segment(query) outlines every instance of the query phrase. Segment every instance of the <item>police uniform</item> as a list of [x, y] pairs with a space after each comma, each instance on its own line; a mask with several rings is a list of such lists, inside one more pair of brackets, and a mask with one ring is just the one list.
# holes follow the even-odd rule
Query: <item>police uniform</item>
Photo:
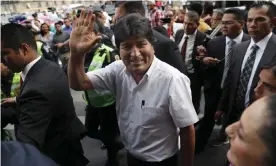
[[[94, 138], [99, 139], [106, 145], [107, 151], [108, 161], [110, 165], [116, 165], [117, 161], [116, 160], [116, 155], [119, 147], [115, 140], [115, 139], [119, 132], [118, 127], [116, 113], [115, 101], [115, 97], [110, 91], [102, 90], [88, 90], [84, 92], [83, 96], [87, 104], [86, 109], [86, 114], [85, 125], [88, 131], [88, 136]], [[114, 49], [104, 44], [100, 43], [100, 44], [93, 48], [91, 52], [86, 55], [84, 67], [85, 67], [85, 72], [92, 71], [102, 68], [115, 61], [115, 60], [119, 60], [119, 56], [116, 54]], [[100, 125], [100, 129], [98, 133], [98, 131]]]
[[[1, 90], [1, 99], [3, 99], [11, 97], [16, 97], [20, 92], [20, 73], [10, 73], [8, 76], [4, 77], [2, 77]], [[11, 133], [10, 135], [9, 131], [4, 129], [7, 125], [7, 124], [12, 123], [12, 124], [16, 123], [16, 105], [4, 104], [2, 104], [1, 107], [1, 140], [7, 140], [5, 141], [12, 140]]]

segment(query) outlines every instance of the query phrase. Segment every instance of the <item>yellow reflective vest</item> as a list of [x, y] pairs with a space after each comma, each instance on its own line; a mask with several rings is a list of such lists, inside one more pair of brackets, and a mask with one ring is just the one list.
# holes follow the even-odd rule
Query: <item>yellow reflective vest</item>
[[[94, 107], [100, 108], [109, 106], [115, 103], [115, 97], [111, 91], [107, 90], [98, 90], [94, 89], [96, 90], [86, 90], [86, 96], [84, 92], [83, 97], [87, 103], [88, 105], [88, 101], [86, 100], [89, 100], [89, 104]], [[103, 44], [96, 50], [96, 51], [93, 58], [88, 70], [88, 72], [91, 71], [97, 70], [102, 68], [105, 60], [107, 58], [108, 63], [111, 63], [111, 57], [110, 52], [114, 51], [113, 50], [113, 49]], [[101, 56], [101, 53], [104, 49], [104, 52]]]
[[6, 96], [2, 91], [1, 89], [1, 99], [7, 98], [10, 97], [15, 97], [19, 95], [20, 93], [20, 74], [22, 73], [14, 73], [14, 75], [12, 81], [10, 96]]
[[40, 41], [36, 41], [37, 47], [37, 52], [39, 56], [42, 56], [42, 50], [41, 52], [43, 43]]

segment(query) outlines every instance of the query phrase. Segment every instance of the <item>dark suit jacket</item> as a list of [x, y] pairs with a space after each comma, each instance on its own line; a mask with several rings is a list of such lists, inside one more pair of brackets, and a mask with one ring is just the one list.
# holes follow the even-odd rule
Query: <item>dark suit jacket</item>
[[153, 43], [153, 45], [156, 57], [162, 61], [174, 67], [184, 74], [187, 74], [185, 65], [182, 60], [181, 55], [179, 51], [178, 47], [172, 40], [160, 33], [155, 30], [153, 30], [153, 35], [157, 41]]
[[[223, 93], [219, 105], [218, 109], [222, 111], [229, 112], [231, 112], [233, 108], [234, 102], [236, 96], [236, 92], [237, 90], [241, 72], [241, 68], [245, 54], [250, 43], [250, 40], [241, 43], [237, 45], [233, 48], [233, 59], [232, 59], [230, 68], [228, 76], [226, 81], [226, 85], [223, 89]], [[276, 35], [273, 34], [269, 41], [268, 42], [264, 52], [256, 70], [252, 83], [250, 90], [250, 100], [249, 98], [250, 103], [248, 104], [251, 104], [254, 100], [254, 88], [256, 87], [259, 80], [259, 74], [261, 70], [261, 66], [262, 67], [267, 64], [275, 57], [276, 57]]]
[[26, 143], [32, 144], [59, 164], [64, 165], [71, 159], [87, 162], [86, 158], [82, 154], [82, 148], [80, 145], [80, 139], [85, 135], [85, 129], [83, 125], [76, 115], [71, 94], [70, 93], [67, 77], [58, 65], [42, 58], [32, 66], [27, 75], [22, 86], [20, 95], [17, 99], [18, 109], [18, 124], [15, 125], [15, 131], [17, 140]]
[[[206, 47], [209, 58], [210, 57], [216, 58], [222, 61], [214, 66], [210, 66], [206, 68], [205, 69], [205, 73], [204, 88], [207, 89], [211, 88], [220, 89], [221, 83], [222, 78], [224, 70], [225, 60], [221, 60], [225, 58], [226, 41], [226, 37], [224, 36], [220, 36], [218, 37], [213, 39], [208, 42]], [[246, 35], [248, 34], [243, 33], [242, 41], [245, 41], [250, 40], [250, 36]]]
[[[192, 62], [195, 69], [196, 70], [198, 71], [202, 69], [201, 68], [200, 61], [195, 59], [197, 55], [197, 46], [204, 45], [205, 45], [207, 38], [206, 34], [201, 32], [197, 30], [197, 32], [194, 45], [192, 56]], [[184, 34], [184, 30], [182, 29], [176, 32], [175, 38], [175, 42], [177, 45], [178, 46], [181, 41], [181, 38], [182, 40]], [[182, 57], [181, 60], [183, 61]]]

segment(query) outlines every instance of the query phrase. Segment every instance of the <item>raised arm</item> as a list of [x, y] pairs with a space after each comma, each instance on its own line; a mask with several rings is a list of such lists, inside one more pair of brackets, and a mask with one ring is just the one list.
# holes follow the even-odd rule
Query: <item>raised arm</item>
[[72, 89], [77, 90], [82, 90], [93, 89], [93, 87], [92, 83], [89, 79], [84, 70], [84, 62], [85, 54], [88, 53], [101, 38], [102, 37], [95, 35], [93, 25], [95, 20], [95, 16], [93, 15], [92, 14], [90, 10], [86, 17], [86, 15], [84, 10], [82, 10], [82, 11], [79, 18], [74, 17], [73, 24], [73, 29], [70, 36], [70, 40], [69, 44], [70, 48], [70, 53], [71, 55], [69, 60], [68, 71], [69, 84]]

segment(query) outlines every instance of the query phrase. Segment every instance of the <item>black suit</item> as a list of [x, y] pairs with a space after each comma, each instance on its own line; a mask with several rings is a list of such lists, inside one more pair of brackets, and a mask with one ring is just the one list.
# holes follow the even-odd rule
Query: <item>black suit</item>
[[[205, 45], [206, 39], [206, 34], [199, 31], [197, 31], [194, 44], [192, 56], [192, 62], [194, 70], [194, 73], [188, 73], [188, 76], [191, 82], [191, 87], [193, 104], [197, 113], [199, 112], [200, 99], [201, 95], [201, 88], [203, 85], [203, 80], [202, 69], [201, 64], [199, 60], [196, 60], [197, 54], [197, 46], [201, 45]], [[178, 46], [181, 41], [184, 35], [184, 30], [179, 30], [176, 33], [175, 38], [175, 42]], [[182, 60], [184, 64], [184, 60], [185, 61], [182, 56]]]
[[156, 40], [158, 40], [153, 43], [153, 45], [156, 57], [162, 61], [174, 67], [184, 74], [187, 74], [185, 66], [185, 63], [183, 63], [180, 52], [177, 45], [170, 39], [162, 34], [153, 29], [153, 35]]
[[[242, 114], [243, 110], [236, 109], [236, 105], [235, 100], [241, 73], [241, 69], [245, 54], [250, 43], [250, 41], [246, 41], [234, 47], [233, 52], [233, 61], [231, 61], [231, 64], [226, 83], [225, 87], [223, 89], [222, 96], [219, 104], [218, 109], [222, 111], [227, 112], [227, 118], [224, 124], [223, 125], [224, 128], [229, 125], [235, 122], [239, 119], [241, 114]], [[261, 71], [262, 66], [266, 65], [267, 64], [276, 57], [276, 35], [272, 34], [272, 36], [269, 40], [265, 49], [253, 78], [252, 84], [250, 88], [249, 99], [249, 104], [250, 104], [255, 101], [254, 92], [254, 88], [256, 87], [259, 80], [259, 74]]]
[[[202, 150], [206, 144], [212, 132], [213, 128], [215, 124], [214, 117], [215, 112], [216, 112], [219, 100], [220, 99], [222, 90], [221, 89], [221, 83], [223, 75], [225, 62], [224, 60], [219, 63], [213, 66], [208, 66], [205, 68], [204, 81], [204, 87], [205, 103], [205, 108], [204, 117], [200, 124], [200, 125], [196, 132], [197, 136], [196, 143], [196, 150]], [[211, 40], [208, 42], [206, 47], [208, 56], [211, 57], [221, 60], [225, 58], [226, 44], [226, 38], [225, 36], [221, 36]], [[246, 34], [244, 33], [241, 41], [245, 41], [250, 40], [250, 37]]]
[[18, 112], [18, 124], [15, 125], [15, 132], [17, 140], [22, 142], [31, 144], [38, 148], [42, 152], [47, 155], [60, 165], [68, 166], [78, 166], [85, 165], [89, 162], [83, 155], [83, 150], [80, 141], [83, 137], [85, 133], [85, 129], [83, 125], [76, 115], [71, 94], [69, 88], [68, 81], [65, 74], [58, 65], [42, 58], [32, 66], [27, 75], [21, 88], [21, 92], [18, 98], [17, 96]]

